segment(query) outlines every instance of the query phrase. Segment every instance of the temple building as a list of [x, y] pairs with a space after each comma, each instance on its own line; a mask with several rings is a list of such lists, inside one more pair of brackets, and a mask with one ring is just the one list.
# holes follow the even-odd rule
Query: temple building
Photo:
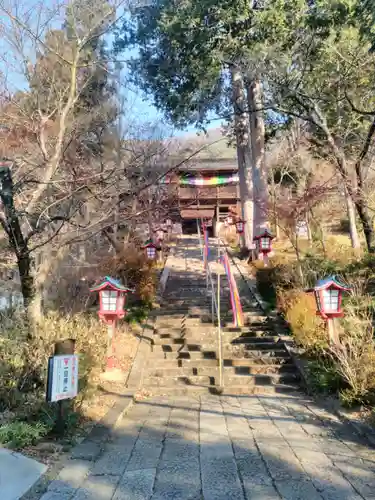
[[178, 200], [178, 208], [182, 223], [183, 233], [196, 233], [197, 219], [208, 219], [212, 234], [216, 235], [216, 224], [226, 218], [230, 210], [237, 210], [240, 214], [240, 202], [238, 168], [235, 149], [227, 146], [225, 137], [218, 148], [217, 143], [211, 146], [188, 162], [181, 165], [171, 179], [171, 183], [177, 184]]
[[178, 196], [179, 210], [182, 221], [183, 232], [196, 231], [196, 219], [208, 219], [211, 223], [212, 231], [215, 235], [216, 222], [226, 219], [230, 208], [239, 207], [240, 198], [239, 193], [238, 168], [236, 162], [229, 162], [226, 160], [204, 160], [196, 162], [192, 165], [181, 166], [178, 171]]

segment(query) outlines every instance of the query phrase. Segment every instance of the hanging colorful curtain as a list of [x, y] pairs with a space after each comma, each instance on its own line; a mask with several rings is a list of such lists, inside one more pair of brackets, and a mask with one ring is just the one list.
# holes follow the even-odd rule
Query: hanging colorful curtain
[[216, 186], [237, 183], [239, 182], [239, 178], [238, 174], [229, 174], [225, 175], [221, 175], [209, 177], [182, 177], [179, 181], [180, 185], [199, 186]]
[[238, 289], [237, 284], [231, 271], [228, 255], [227, 253], [224, 253], [220, 259], [224, 267], [225, 272], [228, 280], [230, 291], [230, 296], [231, 304], [233, 315], [233, 320], [235, 327], [240, 327], [244, 326], [244, 318], [241, 304]]

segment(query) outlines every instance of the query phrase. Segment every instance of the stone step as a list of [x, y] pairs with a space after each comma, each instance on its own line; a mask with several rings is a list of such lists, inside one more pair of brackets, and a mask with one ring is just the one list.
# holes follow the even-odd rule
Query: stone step
[[224, 382], [224, 391], [220, 394], [229, 396], [232, 395], [259, 395], [263, 394], [268, 395], [280, 394], [287, 395], [292, 395], [301, 391], [300, 384], [280, 384], [272, 385], [236, 386], [225, 386], [225, 380]]
[[[259, 336], [264, 335], [271, 332], [273, 334], [270, 336], [276, 336], [273, 329], [267, 325], [261, 326], [249, 326], [242, 327], [224, 327], [220, 329], [225, 336], [231, 334], [239, 336], [246, 336], [247, 333], [249, 337], [250, 336]], [[199, 333], [202, 329], [207, 330], [207, 324], [205, 323], [203, 324], [199, 321], [194, 322], [194, 318], [188, 318], [187, 320], [183, 320], [181, 325], [183, 330], [189, 331], [189, 333], [193, 333], [197, 332]], [[211, 330], [217, 330], [217, 325], [211, 324]], [[160, 332], [160, 326], [156, 329]], [[168, 330], [168, 327], [165, 329]]]
[[153, 338], [153, 344], [156, 345], [179, 345], [177, 346], [203, 345], [205, 346], [215, 344], [217, 343], [217, 332], [209, 332], [205, 335], [203, 334], [200, 336], [184, 336], [183, 334], [179, 336], [170, 336], [166, 334], [158, 335]]
[[261, 363], [268, 364], [280, 363], [284, 359], [290, 359], [290, 355], [286, 350], [270, 351], [259, 351], [251, 350], [247, 351], [245, 350], [237, 351], [224, 349], [224, 359], [234, 360], [239, 359], [247, 359], [256, 360]]
[[284, 384], [276, 384], [278, 385], [266, 386], [249, 386], [229, 387], [225, 387], [222, 389], [216, 386], [211, 386], [201, 387], [184, 385], [186, 386], [158, 387], [152, 387], [152, 391], [150, 391], [153, 396], [164, 395], [179, 397], [182, 396], [188, 396], [192, 397], [205, 394], [230, 396], [245, 395], [282, 395], [286, 397], [290, 397], [299, 395], [301, 391], [300, 385]]
[[282, 343], [256, 343], [241, 344], [232, 344], [224, 343], [224, 352], [229, 354], [229, 358], [231, 353], [235, 357], [240, 357], [237, 353], [249, 353], [251, 352], [256, 353], [260, 356], [267, 356], [271, 355], [278, 356], [283, 353], [286, 353], [288, 357], [289, 355]]
[[234, 343], [253, 342], [278, 342], [281, 338], [277, 335], [275, 335], [273, 331], [259, 330], [251, 330], [243, 332], [229, 332], [223, 331], [222, 333], [223, 341], [228, 342]]
[[183, 316], [196, 317], [198, 318], [202, 316], [206, 316], [211, 315], [211, 309], [207, 307], [202, 306], [202, 304], [199, 306], [189, 306], [189, 308], [183, 309], [160, 309], [159, 313], [154, 315], [158, 318], [161, 317], [169, 316], [173, 317], [178, 316]]
[[224, 366], [224, 372], [230, 374], [241, 376], [254, 375], [282, 374], [287, 373], [296, 373], [296, 367], [292, 364], [267, 364], [269, 365], [261, 364], [256, 364], [252, 364], [247, 366]]
[[171, 352], [201, 352], [213, 346], [211, 344], [207, 345], [202, 345], [198, 342], [199, 343], [190, 343], [176, 344], [168, 343], [168, 345], [165, 341], [161, 344], [154, 344], [152, 348], [152, 352], [155, 353], [162, 352], [160, 353]]
[[[180, 334], [184, 334], [193, 336], [197, 336], [199, 337], [202, 332], [217, 332], [217, 327], [211, 324], [205, 324], [198, 322], [182, 321], [180, 327]], [[155, 333], [159, 335], [164, 335], [173, 334], [177, 333], [175, 325], [173, 328], [167, 327], [161, 327], [157, 325], [155, 329]]]
[[191, 370], [194, 368], [198, 369], [203, 368], [208, 368], [215, 369], [218, 365], [218, 359], [206, 359], [165, 359], [160, 363], [153, 366], [149, 365], [148, 371], [156, 370], [180, 369], [184, 369]]
[[[249, 386], [263, 386], [288, 385], [297, 382], [297, 378], [291, 374], [285, 375], [279, 375], [274, 375], [235, 376], [224, 377], [224, 384], [227, 388]], [[164, 377], [150, 376], [144, 378], [144, 386], [152, 388], [153, 387], [170, 387], [182, 385], [201, 387], [217, 386], [219, 382], [218, 376], [193, 376]]]
[[164, 365], [157, 368], [151, 368], [146, 371], [145, 377], [170, 378], [174, 378], [190, 376], [210, 376], [217, 377], [219, 369], [218, 367], [218, 363], [216, 360], [215, 366], [201, 366], [199, 367], [192, 363], [190, 367], [183, 367], [165, 368]]
[[[167, 377], [190, 376], [211, 376], [218, 377], [219, 371], [218, 360], [203, 360], [206, 361], [214, 361], [215, 365], [196, 365], [198, 364], [190, 361], [190, 366], [177, 366], [167, 367], [163, 364], [157, 368], [153, 367], [146, 370], [147, 376], [156, 377]], [[295, 374], [297, 369], [292, 365], [258, 365], [254, 364], [250, 366], [239, 366], [241, 367], [232, 366], [224, 367], [224, 373], [229, 376], [248, 376], [261, 375], [265, 376], [275, 374]]]
[[193, 386], [183, 385], [168, 387], [161, 386], [163, 387], [154, 386], [151, 388], [146, 385], [142, 386], [153, 395], [151, 396], [163, 396], [165, 395], [178, 397], [185, 396], [193, 397], [207, 394], [216, 395], [221, 395], [216, 386]]
[[[218, 334], [214, 331], [207, 331], [199, 334], [179, 333], [163, 334], [155, 333], [153, 339], [153, 345], [188, 346], [209, 346], [216, 345], [218, 342]], [[228, 347], [236, 345], [244, 346], [250, 349], [263, 349], [261, 350], [277, 349], [283, 344], [278, 342], [278, 337], [254, 337], [228, 338], [223, 335], [223, 345]]]
[[236, 333], [244, 333], [256, 330], [261, 331], [266, 331], [272, 329], [272, 324], [268, 322], [265, 322], [261, 323], [254, 323], [256, 324], [251, 323], [244, 325], [246, 326], [239, 327], [232, 325], [222, 326], [222, 328], [221, 328], [223, 332]]
[[206, 351], [185, 351], [181, 352], [175, 351], [166, 351], [159, 350], [151, 353], [151, 359], [157, 359], [160, 364], [162, 359], [170, 359], [179, 360], [183, 359], [198, 360], [205, 359], [203, 360], [212, 359], [217, 359], [216, 350]]
[[277, 349], [284, 346], [282, 342], [281, 342], [277, 336], [243, 336], [232, 339], [229, 339], [225, 336], [223, 336], [223, 341], [228, 345], [239, 345], [246, 346], [246, 349], [263, 349], [261, 350]]
[[229, 375], [225, 376], [225, 380], [224, 384], [228, 387], [238, 387], [244, 385], [269, 385], [286, 384], [298, 382], [299, 378], [297, 372], [292, 373], [277, 373], [261, 374], [233, 375]]
[[291, 366], [294, 368], [293, 360], [289, 357], [274, 357], [266, 356], [264, 357], [256, 358], [252, 357], [242, 358], [236, 358], [232, 359], [224, 358], [224, 367], [240, 367], [265, 366]]
[[[156, 338], [153, 339], [153, 353], [162, 352], [162, 353], [175, 351], [179, 352], [183, 351], [194, 352], [216, 349], [217, 339], [213, 335], [212, 338], [203, 338], [204, 342], [197, 341], [195, 342], [188, 339], [176, 339], [176, 344], [173, 339], [163, 339], [159, 340]], [[223, 343], [223, 352], [227, 354], [227, 357], [237, 357], [239, 353], [253, 353], [259, 357], [272, 355], [275, 356], [279, 356], [284, 354], [289, 355], [282, 343], [268, 342], [250, 342], [252, 343], [241, 344]]]
[[145, 387], [167, 387], [183, 385], [202, 387], [214, 386], [216, 385], [215, 380], [218, 380], [213, 376], [184, 376], [172, 377], [174, 376], [167, 377], [147, 376], [144, 380]]

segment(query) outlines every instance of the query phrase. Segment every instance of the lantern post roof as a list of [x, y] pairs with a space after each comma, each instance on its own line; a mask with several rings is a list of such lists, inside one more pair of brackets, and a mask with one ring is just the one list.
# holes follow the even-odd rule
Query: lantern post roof
[[339, 290], [346, 291], [350, 290], [352, 288], [349, 286], [339, 281], [336, 276], [332, 275], [334, 276], [329, 276], [323, 279], [318, 280], [314, 288], [315, 291], [325, 290], [329, 288], [335, 288]]
[[90, 292], [102, 291], [107, 289], [115, 291], [124, 292], [133, 292], [135, 291], [121, 284], [122, 283], [118, 280], [108, 276], [106, 276], [103, 281], [96, 285], [91, 288], [90, 287]]
[[146, 241], [142, 247], [142, 249], [151, 248], [159, 249], [158, 248], [154, 243], [152, 243], [154, 242], [150, 239]]
[[275, 238], [267, 228], [263, 230], [259, 235], [254, 237], [253, 240], [259, 240], [259, 239], [267, 237], [271, 239], [271, 240]]

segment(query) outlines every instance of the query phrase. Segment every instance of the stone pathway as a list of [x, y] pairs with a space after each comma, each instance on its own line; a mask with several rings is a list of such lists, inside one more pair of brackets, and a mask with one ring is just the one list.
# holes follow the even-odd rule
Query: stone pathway
[[103, 450], [89, 442], [84, 449], [78, 449], [57, 480], [52, 482], [42, 500], [216, 500], [268, 500], [281, 498], [288, 500], [346, 500], [375, 499], [375, 452], [362, 443], [350, 428], [303, 396], [291, 397], [269, 396], [222, 397], [208, 395], [199, 397], [152, 398], [137, 404], [118, 422]]

